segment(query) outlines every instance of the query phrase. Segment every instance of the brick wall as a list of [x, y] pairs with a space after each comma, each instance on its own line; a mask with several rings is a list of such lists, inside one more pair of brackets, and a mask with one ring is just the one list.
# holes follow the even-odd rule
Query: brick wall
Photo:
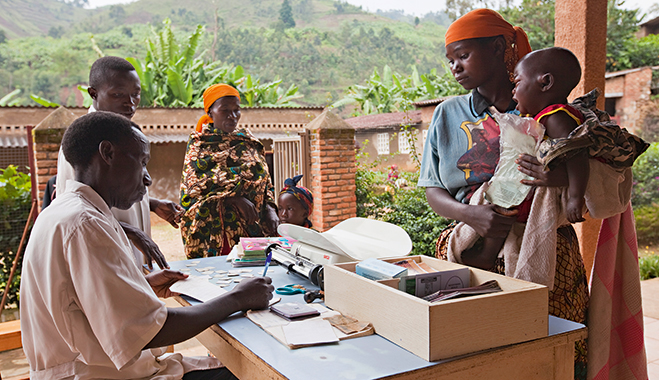
[[63, 135], [67, 127], [76, 119], [76, 115], [64, 107], [60, 107], [45, 118], [34, 128], [33, 133], [36, 168], [39, 204], [41, 206], [46, 184], [51, 177], [57, 173], [57, 161], [59, 149]]
[[311, 172], [311, 190], [314, 196], [314, 211], [311, 217], [314, 228], [320, 231], [324, 231], [344, 220], [356, 216], [355, 175], [356, 171], [355, 160], [355, 133], [353, 128], [336, 115], [326, 110], [308, 125], [310, 140]]
[[640, 105], [647, 103], [650, 99], [651, 93], [652, 67], [644, 67], [642, 68], [627, 70], [623, 72], [607, 74], [606, 85], [606, 93], [610, 95], [623, 96], [617, 97], [616, 104], [616, 118], [620, 121], [620, 126], [626, 128], [631, 132], [638, 133], [642, 127], [642, 121], [640, 118]]

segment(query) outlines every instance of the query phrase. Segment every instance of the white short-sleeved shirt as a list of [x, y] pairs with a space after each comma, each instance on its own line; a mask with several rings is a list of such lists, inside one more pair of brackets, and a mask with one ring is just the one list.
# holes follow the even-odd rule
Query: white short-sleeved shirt
[[[122, 210], [115, 208], [110, 209], [112, 213], [118, 221], [126, 223], [139, 229], [149, 236], [151, 236], [151, 228], [149, 200], [148, 188], [146, 194], [140, 202], [136, 202], [129, 210]], [[75, 175], [73, 167], [66, 159], [61, 148], [60, 149], [58, 155], [56, 189], [56, 198], [67, 191], [67, 181], [71, 180], [75, 180]], [[145, 263], [144, 256], [136, 247], [131, 244], [132, 250], [135, 257], [140, 265]]]
[[180, 379], [184, 373], [194, 370], [220, 367], [219, 361], [210, 358], [184, 358], [179, 354], [157, 357], [163, 354], [163, 349], [143, 350], [144, 346], [159, 332], [167, 318], [167, 307], [156, 296], [135, 263], [127, 237], [102, 198], [89, 186], [70, 180], [67, 185], [68, 191], [60, 195], [39, 216], [35, 224], [27, 247], [22, 270], [20, 307], [23, 348], [28, 360], [32, 379], [136, 379], [158, 377], [158, 379]]

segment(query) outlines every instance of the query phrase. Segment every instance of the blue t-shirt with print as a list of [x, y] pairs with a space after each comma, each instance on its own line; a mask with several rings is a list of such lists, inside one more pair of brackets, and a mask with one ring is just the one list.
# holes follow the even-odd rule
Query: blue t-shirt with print
[[[418, 186], [425, 187], [437, 187], [445, 189], [457, 200], [466, 203], [481, 184], [489, 180], [493, 174], [499, 159], [499, 126], [487, 111], [488, 104], [478, 92], [474, 91], [470, 94], [451, 98], [438, 105], [433, 116], [425, 143]], [[509, 105], [509, 111], [514, 110], [514, 101]]]

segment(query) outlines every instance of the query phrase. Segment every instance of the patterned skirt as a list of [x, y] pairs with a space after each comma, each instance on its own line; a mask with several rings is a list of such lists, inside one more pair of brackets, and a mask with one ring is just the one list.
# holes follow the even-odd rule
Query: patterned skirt
[[[586, 273], [579, 247], [578, 239], [574, 230], [571, 225], [561, 227], [557, 230], [556, 269], [553, 290], [549, 292], [549, 314], [558, 317], [580, 323], [585, 325], [587, 320], [587, 312], [589, 296]], [[587, 361], [587, 347], [586, 340], [582, 340], [575, 343], [575, 379], [586, 379]], [[447, 260], [447, 254], [449, 237], [457, 223], [453, 223], [441, 232], [436, 245], [436, 257], [443, 260]], [[499, 274], [505, 275], [505, 261], [500, 257], [490, 271]], [[482, 238], [476, 244], [482, 244]]]

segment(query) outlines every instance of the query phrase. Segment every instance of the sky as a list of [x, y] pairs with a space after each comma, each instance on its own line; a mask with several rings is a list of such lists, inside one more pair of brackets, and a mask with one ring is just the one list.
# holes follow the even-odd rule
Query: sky
[[[402, 9], [406, 13], [421, 16], [429, 12], [443, 11], [445, 4], [445, 0], [347, 0], [347, 2], [358, 6], [360, 5], [365, 9], [374, 12], [379, 9], [384, 10], [389, 10], [393, 9], [397, 10]], [[654, 3], [659, 2], [659, 0], [625, 0], [624, 5], [625, 8], [639, 8], [644, 12]], [[107, 5], [132, 2], [129, 0], [89, 0], [90, 7], [93, 8]]]

